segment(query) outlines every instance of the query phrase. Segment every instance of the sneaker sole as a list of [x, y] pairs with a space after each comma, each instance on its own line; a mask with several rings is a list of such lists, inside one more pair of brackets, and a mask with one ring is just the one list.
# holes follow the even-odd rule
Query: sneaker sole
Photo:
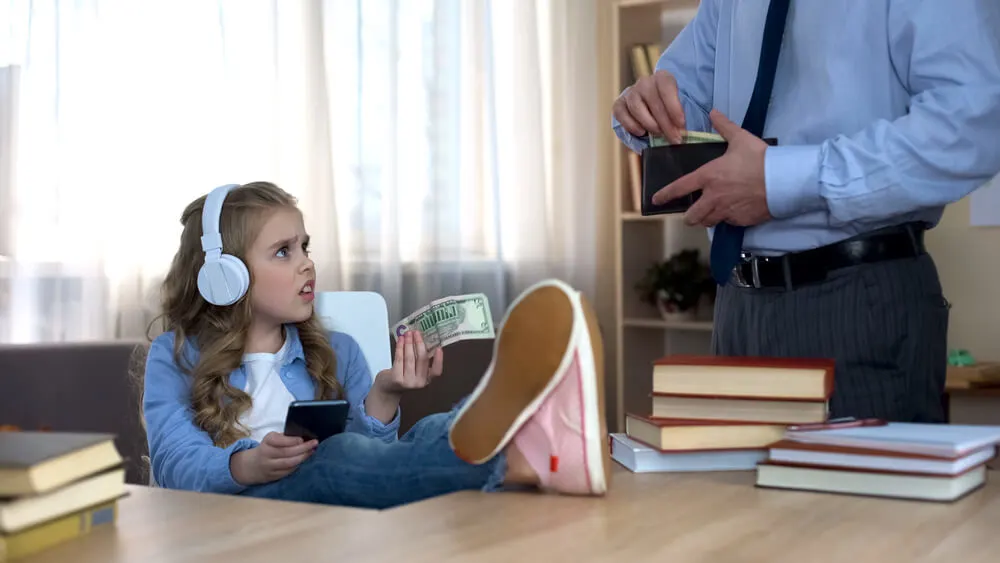
[[590, 364], [581, 361], [582, 370], [583, 410], [584, 419], [583, 428], [586, 466], [592, 494], [602, 495], [607, 492], [611, 471], [610, 453], [607, 444], [607, 430], [604, 355], [603, 350], [603, 341], [596, 315], [585, 296], [578, 294], [578, 301], [586, 323], [586, 337], [581, 339], [580, 353], [583, 358], [592, 357], [594, 373], [590, 373]]
[[562, 282], [551, 280], [536, 284], [526, 290], [509, 308], [494, 345], [493, 358], [487, 372], [456, 417], [449, 431], [449, 445], [459, 458], [471, 464], [484, 464], [509, 443], [513, 436], [534, 413], [566, 374], [573, 350], [572, 346], [576, 319], [574, 303], [571, 296], [575, 291]]

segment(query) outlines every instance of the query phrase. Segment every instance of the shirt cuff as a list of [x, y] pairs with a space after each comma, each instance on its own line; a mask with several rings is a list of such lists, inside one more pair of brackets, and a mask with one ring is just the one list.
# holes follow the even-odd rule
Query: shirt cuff
[[771, 215], [777, 219], [787, 218], [823, 208], [823, 203], [819, 187], [819, 165], [820, 147], [815, 144], [805, 146], [769, 146], [765, 153], [765, 180], [767, 204]]
[[256, 441], [248, 438], [243, 438], [224, 449], [219, 450], [219, 455], [213, 456], [207, 474], [214, 477], [213, 481], [208, 490], [225, 494], [237, 494], [249, 487], [238, 483], [234, 478], [231, 471], [230, 460], [231, 456], [238, 452], [254, 448], [259, 445]]
[[361, 400], [357, 406], [361, 419], [365, 421], [369, 436], [387, 441], [391, 441], [397, 437], [400, 425], [401, 407], [397, 406], [396, 411], [391, 421], [387, 424], [377, 418], [367, 414], [364, 400]]

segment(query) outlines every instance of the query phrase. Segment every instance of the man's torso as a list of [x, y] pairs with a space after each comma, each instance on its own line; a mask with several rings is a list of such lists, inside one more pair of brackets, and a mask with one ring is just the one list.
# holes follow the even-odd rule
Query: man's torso
[[[906, 83], [907, 61], [900, 59], [900, 49], [890, 55], [890, 44], [898, 38], [890, 37], [890, 0], [824, 0], [791, 3], [763, 136], [777, 138], [779, 144], [817, 144], [840, 135], [854, 135], [878, 120], [892, 121], [907, 114], [910, 96]], [[764, 24], [768, 6], [768, 0], [720, 1], [717, 43], [715, 57], [714, 105], [736, 123], [742, 122], [754, 85]], [[877, 223], [854, 223], [833, 227], [825, 210], [782, 220], [774, 220], [746, 230], [744, 245], [747, 250], [761, 254], [777, 254], [817, 247], [885, 226], [915, 220], [938, 223], [944, 208], [937, 207], [904, 216], [888, 217]]]

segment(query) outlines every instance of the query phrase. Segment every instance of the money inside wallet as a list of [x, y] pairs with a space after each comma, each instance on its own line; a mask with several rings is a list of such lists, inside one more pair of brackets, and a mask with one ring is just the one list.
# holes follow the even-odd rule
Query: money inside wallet
[[[686, 212], [700, 197], [702, 190], [656, 205], [651, 202], [654, 194], [671, 183], [724, 154], [728, 148], [728, 143], [718, 134], [694, 131], [683, 131], [681, 143], [671, 144], [662, 137], [649, 135], [648, 147], [642, 151], [642, 178], [641, 215], [646, 216]], [[777, 139], [763, 139], [766, 143], [773, 146], [777, 145]]]

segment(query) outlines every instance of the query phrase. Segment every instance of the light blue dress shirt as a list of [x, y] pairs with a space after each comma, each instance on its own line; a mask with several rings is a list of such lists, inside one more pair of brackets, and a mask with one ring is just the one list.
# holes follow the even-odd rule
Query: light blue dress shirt
[[[771, 255], [817, 247], [884, 226], [915, 220], [937, 224], [946, 204], [957, 201], [1000, 172], [1000, 0], [798, 0], [791, 3], [764, 134], [778, 139], [779, 146], [766, 149], [765, 174], [768, 204], [774, 220], [745, 230], [744, 250]], [[716, 107], [738, 125], [743, 119], [754, 85], [768, 0], [702, 0], [695, 17], [669, 46], [655, 66], [676, 76], [689, 130], [712, 131], [707, 112]], [[631, 149], [640, 153], [646, 142], [632, 136], [613, 118], [614, 133]]]

